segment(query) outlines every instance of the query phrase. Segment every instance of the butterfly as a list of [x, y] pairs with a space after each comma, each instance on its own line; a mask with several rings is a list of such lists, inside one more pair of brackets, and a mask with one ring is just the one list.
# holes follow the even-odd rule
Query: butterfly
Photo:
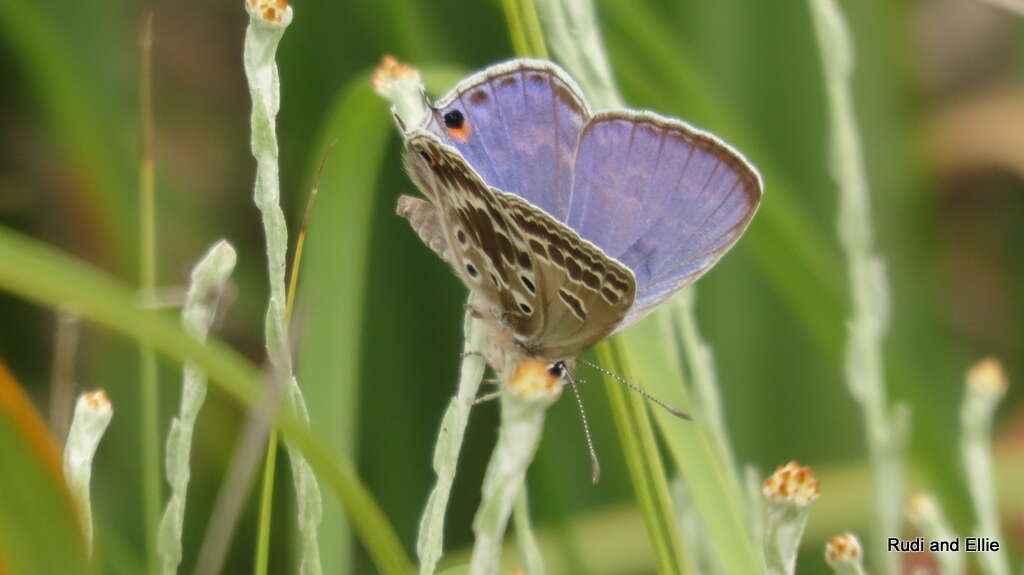
[[612, 109], [593, 112], [575, 82], [555, 64], [542, 60], [519, 59], [491, 66], [467, 78], [432, 106], [422, 124], [405, 130], [404, 159], [408, 173], [426, 199], [400, 196], [397, 209], [427, 246], [450, 264], [475, 297], [475, 312], [491, 326], [502, 349], [516, 361], [531, 359], [559, 366], [605, 338], [639, 321], [675, 292], [700, 278], [736, 243], [754, 216], [763, 194], [760, 176], [742, 155], [722, 141], [683, 122], [646, 111]]

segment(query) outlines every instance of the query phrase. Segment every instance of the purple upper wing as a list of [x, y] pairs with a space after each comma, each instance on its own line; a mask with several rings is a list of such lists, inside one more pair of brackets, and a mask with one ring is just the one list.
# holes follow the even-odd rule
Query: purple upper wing
[[587, 105], [573, 81], [558, 68], [547, 62], [530, 60], [516, 60], [491, 67], [465, 80], [438, 102], [426, 128], [441, 137], [444, 142], [456, 148], [489, 185], [519, 196], [561, 221], [566, 217], [572, 182], [572, 167], [580, 131], [590, 115]]
[[619, 110], [595, 114], [581, 133], [574, 169], [574, 182], [569, 202], [568, 225], [635, 273], [638, 297], [619, 330], [640, 319], [671, 294], [703, 275], [738, 239], [755, 213], [761, 197], [761, 182], [755, 171], [739, 154], [720, 141], [681, 122], [642, 112]]

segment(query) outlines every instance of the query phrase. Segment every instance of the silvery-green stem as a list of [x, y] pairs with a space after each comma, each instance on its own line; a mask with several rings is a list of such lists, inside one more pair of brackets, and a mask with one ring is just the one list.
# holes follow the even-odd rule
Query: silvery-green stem
[[833, 176], [839, 188], [838, 230], [840, 243], [848, 259], [848, 274], [853, 306], [846, 357], [846, 379], [851, 392], [861, 408], [866, 430], [874, 483], [875, 526], [872, 538], [885, 573], [894, 574], [897, 569], [897, 555], [883, 551], [885, 537], [899, 534], [903, 496], [902, 452], [904, 431], [898, 414], [891, 411], [887, 404], [882, 365], [882, 342], [889, 319], [889, 294], [883, 262], [873, 248], [869, 195], [850, 88], [853, 66], [853, 52], [843, 17], [834, 0], [810, 0], [813, 22], [821, 52], [830, 114]]
[[698, 328], [696, 318], [696, 291], [692, 286], [683, 290], [671, 299], [669, 303], [675, 325], [679, 335], [685, 357], [689, 363], [694, 395], [699, 412], [698, 417], [713, 439], [720, 454], [731, 472], [738, 476], [738, 471], [726, 429], [715, 370], [712, 350], [703, 339]]
[[[484, 325], [467, 312], [464, 319], [464, 350], [457, 392], [450, 402], [443, 417], [434, 450], [433, 467], [437, 478], [420, 520], [416, 546], [421, 575], [431, 575], [442, 557], [445, 516], [470, 413], [486, 367], [480, 353], [484, 352], [487, 341]], [[408, 129], [420, 125], [426, 117], [428, 110], [420, 75], [415, 69], [390, 57], [385, 57], [373, 77], [374, 90], [391, 104], [393, 113], [400, 124]]]
[[[420, 575], [431, 575], [443, 553], [443, 536], [445, 515], [470, 412], [485, 369], [484, 359], [475, 355], [464, 355], [462, 362], [457, 394], [451, 400], [442, 420], [434, 451], [433, 467], [437, 477], [436, 483], [429, 496], [420, 523], [417, 541], [417, 552], [420, 562]], [[467, 313], [464, 322], [465, 341], [464, 348], [465, 352], [481, 352], [485, 343], [485, 331], [482, 325]]]
[[544, 575], [545, 571], [542, 556], [533, 530], [529, 512], [528, 490], [524, 482], [514, 504], [513, 517], [517, 546], [525, 568], [525, 572], [531, 575]]
[[469, 575], [491, 575], [498, 572], [504, 535], [514, 504], [524, 487], [527, 468], [533, 459], [541, 438], [546, 410], [560, 394], [560, 388], [522, 393], [516, 392], [514, 384], [505, 376], [501, 401], [501, 421], [498, 438], [484, 477], [481, 502], [473, 522], [473, 529], [475, 537]]
[[[704, 522], [689, 490], [682, 476], [678, 476], [670, 482], [671, 494], [676, 513], [681, 539], [688, 544], [687, 551], [682, 558], [686, 561], [687, 573], [702, 573], [709, 574], [722, 572], [707, 536], [707, 531]], [[758, 490], [758, 499], [760, 494]]]
[[[303, 396], [293, 372], [285, 313], [286, 305], [285, 275], [288, 238], [285, 218], [280, 205], [278, 150], [275, 121], [280, 105], [280, 86], [275, 56], [277, 47], [293, 16], [292, 9], [282, 0], [247, 0], [246, 7], [251, 19], [245, 37], [243, 61], [252, 100], [251, 128], [252, 152], [257, 164], [255, 183], [255, 202], [261, 213], [266, 239], [270, 296], [265, 322], [267, 353], [273, 368], [287, 383], [286, 402], [307, 425], [309, 419]], [[300, 568], [302, 573], [317, 574], [321, 572], [318, 538], [318, 528], [322, 513], [320, 493], [316, 478], [301, 452], [286, 440], [296, 493], [298, 512], [298, 527], [302, 548]]]
[[761, 472], [753, 465], [745, 465], [743, 480], [747, 497], [748, 509], [748, 522], [755, 546], [760, 549], [764, 549], [766, 515], [765, 504], [762, 493]]
[[621, 105], [622, 99], [615, 84], [609, 60], [602, 41], [593, 3], [589, 0], [534, 0], [545, 32], [545, 37], [554, 55], [565, 67], [581, 86], [595, 109], [608, 108]]
[[[930, 494], [917, 494], [910, 498], [907, 506], [906, 515], [908, 522], [929, 541], [950, 541], [956, 537], [955, 533], [944, 516], [936, 500]], [[964, 571], [964, 554], [960, 552], [941, 552], [933, 554], [940, 567], [939, 575], [962, 575]]]
[[[997, 360], [990, 358], [981, 361], [968, 371], [964, 400], [960, 411], [961, 433], [961, 455], [969, 492], [976, 517], [975, 534], [1003, 542], [999, 521], [994, 477], [992, 472], [991, 449], [991, 431], [993, 415], [1007, 388], [1007, 380], [1002, 368]], [[979, 566], [986, 575], [1009, 575], [1010, 571], [1006, 554], [1002, 549], [998, 552], [976, 553]]]
[[90, 487], [92, 463], [95, 452], [112, 418], [112, 407], [103, 389], [82, 394], [77, 401], [64, 452], [64, 473], [74, 500], [79, 508], [88, 549], [92, 550], [93, 526], [91, 511]]
[[763, 535], [764, 553], [766, 567], [768, 575], [792, 575], [795, 571], [798, 549], [809, 515], [810, 505], [818, 496], [820, 488], [809, 468], [800, 466], [797, 462], [791, 462], [779, 468], [763, 483], [762, 492], [765, 503], [765, 527]]
[[[206, 376], [197, 366], [189, 362], [184, 365], [182, 391], [179, 414], [172, 422], [168, 435], [165, 462], [167, 477], [171, 492], [159, 525], [157, 547], [162, 573], [168, 575], [176, 573], [182, 557], [182, 532], [190, 470], [189, 463], [195, 422], [204, 401], [207, 389]], [[222, 240], [213, 246], [192, 270], [191, 279], [182, 314], [182, 324], [187, 334], [200, 341], [205, 341], [216, 314], [221, 290], [234, 268], [236, 261], [236, 252], [228, 242]]]
[[836, 575], [865, 575], [862, 560], [862, 550], [859, 542], [854, 535], [847, 533], [835, 537], [826, 544], [825, 559]]

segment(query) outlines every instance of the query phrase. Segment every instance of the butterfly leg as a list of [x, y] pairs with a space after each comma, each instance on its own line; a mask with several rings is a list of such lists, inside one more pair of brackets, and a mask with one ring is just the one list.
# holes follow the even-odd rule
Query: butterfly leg
[[464, 304], [464, 309], [475, 319], [484, 319], [485, 315], [479, 308], [471, 304], [467, 303], [468, 304]]
[[502, 391], [498, 391], [483, 395], [479, 397], [474, 400], [473, 405], [476, 405], [490, 401], [500, 397]]

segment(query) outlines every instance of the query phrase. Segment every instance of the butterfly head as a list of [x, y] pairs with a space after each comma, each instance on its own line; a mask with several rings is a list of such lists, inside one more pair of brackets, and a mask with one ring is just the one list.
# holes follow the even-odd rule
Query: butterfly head
[[520, 360], [513, 370], [511, 377], [506, 381], [507, 389], [524, 399], [546, 399], [553, 400], [559, 397], [562, 389], [568, 381], [568, 369], [565, 361], [552, 362], [536, 358], [529, 357]]

